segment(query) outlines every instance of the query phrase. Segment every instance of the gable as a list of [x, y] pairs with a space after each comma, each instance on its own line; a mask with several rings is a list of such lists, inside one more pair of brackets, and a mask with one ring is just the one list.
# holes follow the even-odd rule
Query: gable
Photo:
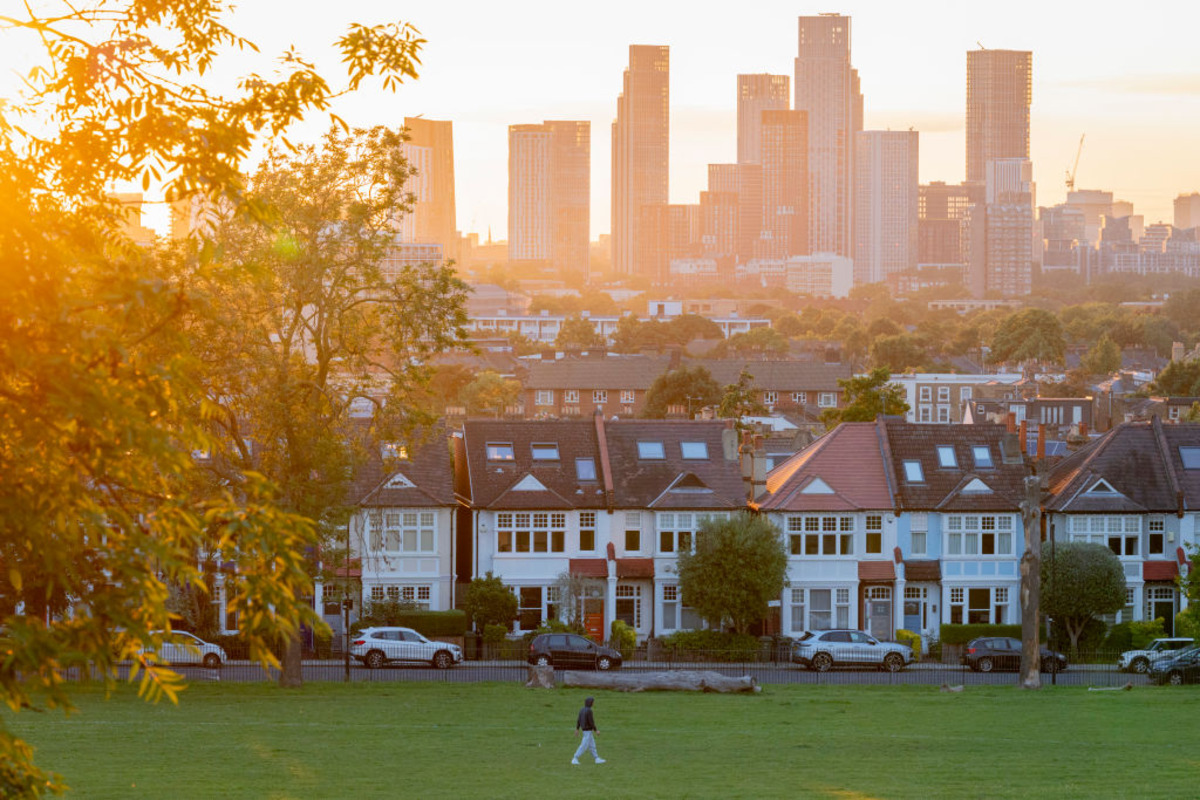
[[981, 494], [990, 494], [994, 491], [988, 485], [978, 478], [974, 478], [961, 489], [962, 493]]
[[397, 472], [387, 480], [383, 487], [389, 489], [416, 488], [414, 483], [401, 473]]
[[824, 480], [819, 477], [814, 477], [813, 480], [801, 489], [800, 494], [835, 494], [835, 492]]
[[510, 491], [548, 491], [547, 487], [531, 474], [527, 474], [519, 481], [508, 490]]
[[1121, 494], [1104, 478], [1100, 478], [1087, 489], [1085, 494], [1107, 496], [1116, 496]]

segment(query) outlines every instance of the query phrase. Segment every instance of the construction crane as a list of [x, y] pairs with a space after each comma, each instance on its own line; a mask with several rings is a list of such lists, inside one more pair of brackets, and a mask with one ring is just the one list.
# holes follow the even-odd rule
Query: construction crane
[[1075, 178], [1086, 134], [1082, 134], [1078, 144], [1077, 152], [1072, 169], [1066, 173], [1065, 183], [1068, 192], [1073, 191], [1075, 187]]

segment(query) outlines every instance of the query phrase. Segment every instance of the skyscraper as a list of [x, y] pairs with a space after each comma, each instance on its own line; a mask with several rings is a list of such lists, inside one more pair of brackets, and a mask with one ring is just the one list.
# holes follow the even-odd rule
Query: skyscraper
[[585, 121], [547, 121], [540, 125], [512, 125], [509, 129], [509, 260], [541, 267], [561, 277], [575, 276], [587, 279], [589, 259], [590, 169], [590, 123]]
[[812, 252], [830, 252], [842, 255], [853, 255], [853, 139], [862, 124], [862, 99], [857, 73], [851, 66], [850, 18], [835, 13], [799, 18], [799, 54], [795, 60], [794, 109], [808, 113], [809, 226], [808, 245]]
[[857, 134], [855, 145], [856, 175], [855, 188], [856, 206], [855, 217], [856, 237], [854, 263], [854, 281], [856, 285], [885, 281], [891, 275], [915, 269], [918, 262], [918, 179], [919, 136], [916, 131], [864, 131]]
[[1173, 203], [1173, 218], [1175, 227], [1181, 229], [1187, 229], [1200, 227], [1200, 193], [1194, 192], [1188, 194], [1181, 194], [1176, 197]]
[[409, 138], [402, 146], [403, 153], [415, 172], [404, 187], [415, 196], [413, 208], [400, 219], [400, 237], [405, 242], [441, 244], [447, 257], [453, 256], [457, 239], [452, 122], [406, 117], [404, 122]]
[[761, 164], [761, 134], [762, 112], [770, 110], [789, 110], [790, 76], [765, 74], [742, 74], [737, 76], [738, 98], [738, 119], [737, 140], [739, 164]]
[[614, 271], [620, 274], [646, 274], [655, 279], [666, 277], [653, 273], [660, 262], [652, 251], [652, 243], [639, 241], [640, 220], [654, 218], [655, 212], [642, 213], [648, 206], [665, 206], [668, 201], [669, 128], [669, 46], [631, 45], [629, 49], [629, 67], [624, 71], [622, 93], [618, 98], [616, 119], [612, 126], [612, 231]]
[[769, 110], [761, 114], [762, 199], [762, 231], [755, 250], [756, 257], [763, 259], [785, 259], [791, 256], [808, 254], [809, 185], [808, 176], [808, 115], [805, 111]]
[[1005, 297], [1027, 296], [1031, 291], [1035, 189], [1032, 179], [1032, 165], [1028, 159], [1013, 158], [989, 160], [985, 176], [986, 193], [984, 203], [972, 205], [968, 213], [969, 249], [971, 259], [968, 284], [977, 297], [989, 292]]
[[1030, 117], [1032, 69], [1032, 53], [1028, 51], [996, 50], [981, 49], [967, 52], [966, 125], [967, 129], [966, 176], [968, 182], [985, 182], [988, 162], [995, 159], [1010, 158], [1028, 159], [1030, 155]]

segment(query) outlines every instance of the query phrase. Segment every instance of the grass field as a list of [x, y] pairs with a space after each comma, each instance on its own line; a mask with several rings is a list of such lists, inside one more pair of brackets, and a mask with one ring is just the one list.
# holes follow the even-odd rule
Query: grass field
[[994, 797], [1189, 798], [1200, 795], [1200, 689], [1174, 687], [1098, 692], [1066, 687], [1031, 693], [1011, 688], [974, 688], [950, 695], [928, 687], [767, 687], [755, 696], [596, 693], [597, 743], [606, 765], [571, 766], [576, 713], [586, 693], [581, 690], [528, 690], [511, 684], [311, 684], [297, 692], [284, 692], [268, 685], [197, 685], [185, 692], [180, 706], [148, 705], [125, 691], [106, 702], [100, 692], [81, 695], [79, 715], [5, 713], [4, 722], [35, 745], [38, 762], [63, 774], [77, 798], [669, 797], [990, 798]]

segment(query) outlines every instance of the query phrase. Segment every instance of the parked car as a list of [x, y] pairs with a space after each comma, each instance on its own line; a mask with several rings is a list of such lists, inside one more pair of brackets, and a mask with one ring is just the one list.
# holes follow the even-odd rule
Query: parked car
[[580, 635], [565, 633], [539, 634], [531, 641], [527, 661], [531, 664], [566, 669], [589, 669], [606, 670], [618, 668], [622, 665], [622, 657], [619, 651], [596, 643]]
[[1157, 684], [1166, 684], [1177, 685], [1200, 682], [1200, 648], [1193, 648], [1177, 651], [1170, 655], [1159, 659], [1151, 663], [1148, 674], [1152, 681]]
[[838, 629], [807, 631], [792, 643], [792, 661], [813, 670], [824, 672], [836, 666], [872, 666], [891, 672], [900, 671], [913, 661], [913, 652], [909, 646], [890, 642], [882, 642], [866, 632], [855, 630]]
[[1181, 650], [1190, 648], [1194, 646], [1194, 639], [1184, 637], [1154, 639], [1146, 648], [1126, 651], [1122, 653], [1118, 661], [1118, 671], [1129, 671], [1143, 674], [1149, 671], [1151, 664], [1158, 660], [1169, 656]]
[[427, 663], [439, 669], [445, 669], [461, 662], [463, 658], [462, 650], [458, 645], [430, 640], [415, 630], [402, 627], [371, 627], [362, 630], [354, 639], [351, 646], [351, 656], [368, 668], [375, 669], [393, 662]]
[[[1019, 670], [1022, 652], [1022, 643], [1019, 639], [1007, 637], [982, 637], [971, 640], [965, 648], [960, 661], [974, 671], [989, 672], [995, 670]], [[1040, 671], [1057, 672], [1067, 669], [1068, 660], [1065, 655], [1043, 646], [1040, 649]]]
[[171, 665], [200, 664], [208, 668], [220, 668], [228, 659], [226, 652], [218, 645], [207, 642], [190, 633], [181, 631], [151, 631], [152, 636], [162, 636], [162, 645], [157, 648], [148, 647], [141, 649], [142, 654], [157, 653], [160, 661]]

